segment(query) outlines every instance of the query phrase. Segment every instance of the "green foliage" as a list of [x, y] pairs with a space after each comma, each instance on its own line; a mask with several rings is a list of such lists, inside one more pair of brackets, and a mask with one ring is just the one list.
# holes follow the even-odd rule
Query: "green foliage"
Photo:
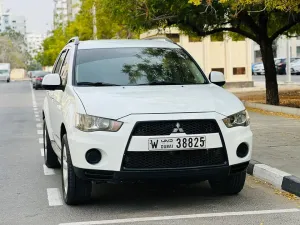
[[22, 68], [26, 69], [27, 65], [27, 62], [29, 62], [31, 58], [27, 51], [26, 46], [25, 39], [23, 35], [10, 29], [0, 34], [0, 63], [9, 63], [11, 64], [11, 68]]
[[95, 5], [96, 11], [96, 15], [97, 39], [125, 38], [136, 38], [137, 36], [133, 33], [131, 31], [130, 27], [125, 24], [112, 20], [111, 14], [107, 12], [105, 7], [107, 2], [106, 0], [82, 0], [81, 9], [75, 20], [71, 22], [64, 26], [62, 25], [56, 28], [48, 38], [44, 40], [43, 45], [44, 50], [37, 55], [36, 60], [45, 66], [52, 66], [54, 63], [56, 58], [69, 39], [77, 35], [82, 41], [87, 40], [93, 39], [93, 5]]

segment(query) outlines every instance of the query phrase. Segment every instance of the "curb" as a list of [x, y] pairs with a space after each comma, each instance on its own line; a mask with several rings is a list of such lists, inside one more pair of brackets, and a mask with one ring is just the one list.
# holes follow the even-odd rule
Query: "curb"
[[296, 196], [300, 197], [300, 178], [297, 177], [285, 172], [269, 166], [254, 160], [251, 160], [247, 169], [248, 174], [263, 180], [275, 186], [275, 187], [280, 189], [291, 193], [296, 195]]
[[296, 108], [281, 106], [276, 106], [259, 103], [248, 102], [246, 101], [242, 101], [246, 108], [247, 107], [261, 109], [266, 111], [275, 112], [290, 114], [295, 115], [300, 115], [300, 108]]

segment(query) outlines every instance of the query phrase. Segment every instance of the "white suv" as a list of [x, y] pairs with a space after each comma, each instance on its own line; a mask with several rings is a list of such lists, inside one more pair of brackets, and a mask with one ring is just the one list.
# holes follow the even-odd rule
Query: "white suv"
[[248, 113], [239, 99], [222, 88], [225, 83], [223, 74], [219, 72], [210, 73], [209, 80], [191, 56], [181, 47], [167, 39], [147, 40], [115, 40], [81, 41], [73, 37], [62, 51], [55, 62], [53, 73], [45, 76], [42, 83], [47, 92], [43, 107], [45, 163], [50, 169], [61, 165], [63, 194], [66, 204], [75, 204], [88, 199], [91, 194], [92, 183], [152, 182], [187, 183], [208, 180], [215, 191], [227, 194], [237, 194], [242, 190], [246, 176], [246, 170], [252, 154], [252, 133], [250, 129]]

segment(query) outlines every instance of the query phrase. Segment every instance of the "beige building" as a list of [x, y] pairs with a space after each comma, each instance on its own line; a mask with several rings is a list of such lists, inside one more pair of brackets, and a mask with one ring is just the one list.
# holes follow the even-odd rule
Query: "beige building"
[[143, 39], [158, 36], [166, 36], [185, 48], [194, 58], [198, 63], [206, 74], [208, 76], [211, 71], [220, 71], [224, 73], [228, 87], [253, 87], [251, 66], [252, 56], [252, 41], [247, 39], [240, 41], [234, 41], [225, 34], [223, 36], [218, 35], [218, 37], [210, 36], [203, 38], [193, 37], [183, 34], [176, 28], [169, 28], [171, 29], [159, 30], [152, 30], [145, 33], [141, 34], [140, 38]]

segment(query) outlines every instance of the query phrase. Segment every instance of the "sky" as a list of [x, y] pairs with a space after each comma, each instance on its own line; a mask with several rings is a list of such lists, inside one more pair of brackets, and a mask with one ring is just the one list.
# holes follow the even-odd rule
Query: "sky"
[[32, 32], [46, 34], [47, 30], [51, 30], [53, 23], [54, 0], [4, 0], [0, 0], [0, 2], [2, 1], [3, 11], [7, 11], [5, 10], [9, 8], [11, 13], [16, 15], [25, 16], [27, 23], [27, 32]]

